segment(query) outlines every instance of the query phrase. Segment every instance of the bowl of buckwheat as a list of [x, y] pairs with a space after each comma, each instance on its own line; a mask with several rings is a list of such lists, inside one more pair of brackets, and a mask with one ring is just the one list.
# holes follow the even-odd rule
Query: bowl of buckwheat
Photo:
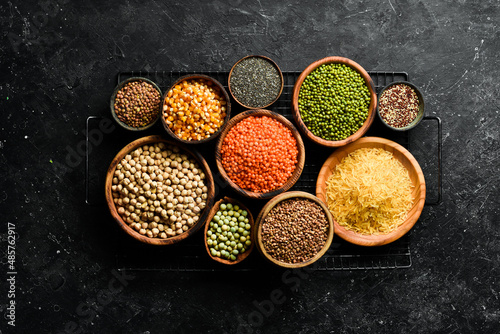
[[261, 210], [256, 220], [254, 233], [256, 241], [256, 247], [261, 255], [270, 262], [278, 266], [286, 268], [298, 268], [311, 265], [323, 256], [330, 247], [334, 234], [334, 226], [333, 219], [326, 205], [315, 196], [306, 192], [296, 191], [291, 191], [280, 194], [269, 201]]

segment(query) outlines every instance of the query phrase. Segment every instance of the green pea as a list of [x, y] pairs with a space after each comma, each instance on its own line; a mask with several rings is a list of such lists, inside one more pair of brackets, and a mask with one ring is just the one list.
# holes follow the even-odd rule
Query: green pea
[[225, 211], [227, 207], [226, 204], [222, 203], [219, 207], [221, 210]]

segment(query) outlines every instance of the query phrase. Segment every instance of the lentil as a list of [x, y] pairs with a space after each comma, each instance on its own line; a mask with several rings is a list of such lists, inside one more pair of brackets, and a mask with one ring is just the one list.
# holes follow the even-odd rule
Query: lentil
[[230, 129], [223, 141], [221, 148], [221, 156], [223, 168], [230, 179], [241, 188], [260, 193], [266, 193], [283, 186], [292, 174], [297, 163], [298, 151], [297, 144], [290, 129], [275, 119], [267, 116], [251, 116], [242, 120]]
[[227, 102], [223, 94], [218, 87], [212, 81], [203, 79], [192, 79], [190, 80], [185, 80], [175, 86], [168, 92], [164, 102], [163, 115], [165, 122], [169, 128], [175, 135], [184, 140], [189, 141], [200, 140], [208, 138], [218, 131], [224, 122], [226, 115]]
[[[209, 250], [212, 256], [223, 258], [228, 260], [235, 261], [238, 255], [243, 253], [249, 249], [252, 243], [251, 238], [251, 225], [249, 224], [248, 211], [241, 209], [238, 205], [234, 205], [230, 203], [221, 203], [219, 209], [210, 222], [210, 227], [207, 231], [206, 237]], [[238, 220], [239, 224], [237, 225]]]
[[156, 119], [160, 111], [160, 100], [161, 102], [160, 92], [151, 84], [142, 80], [138, 80], [136, 81], [128, 82], [117, 92], [114, 104], [114, 111], [119, 120], [129, 126], [136, 128], [140, 128], [148, 125]]
[[367, 118], [371, 99], [370, 92], [362, 75], [348, 65], [337, 63], [328, 63], [318, 67], [309, 74], [304, 80], [299, 91], [298, 104], [301, 119], [309, 130], [316, 136], [327, 140], [336, 141], [345, 139], [359, 130]]
[[321, 206], [311, 200], [302, 198], [292, 198], [283, 201], [274, 206], [267, 215], [262, 225], [261, 236], [264, 248], [269, 255], [277, 260], [288, 263], [300, 263], [312, 258], [321, 250], [327, 241], [329, 230], [329, 224], [325, 213]]
[[[175, 146], [169, 146], [161, 142], [150, 145], [144, 145], [132, 151], [118, 164], [114, 174], [112, 189], [113, 200], [122, 219], [132, 228], [141, 234], [149, 237], [166, 239], [186, 232], [199, 220], [201, 211], [206, 207], [208, 195], [208, 189], [204, 182], [206, 176], [201, 170], [197, 162]], [[185, 196], [175, 195], [181, 189], [180, 180], [192, 185], [192, 189], [183, 189]], [[137, 171], [134, 175], [126, 176], [133, 163]], [[188, 173], [180, 175], [186, 162]], [[199, 181], [195, 181], [195, 175], [198, 177]], [[196, 201], [196, 205], [189, 206]]]
[[261, 108], [270, 104], [279, 96], [282, 84], [280, 73], [274, 64], [265, 58], [259, 57], [249, 57], [245, 58], [235, 65], [232, 71], [229, 84], [233, 95], [241, 104], [251, 108]]
[[405, 84], [395, 84], [386, 89], [381, 95], [379, 103], [379, 113], [382, 119], [389, 125], [396, 128], [402, 128], [408, 126], [417, 116], [419, 109], [419, 100], [415, 91], [409, 86]]

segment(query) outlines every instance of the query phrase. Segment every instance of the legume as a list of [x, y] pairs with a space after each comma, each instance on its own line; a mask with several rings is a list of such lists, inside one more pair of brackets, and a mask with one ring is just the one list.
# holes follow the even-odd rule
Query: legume
[[368, 116], [369, 106], [371, 101], [370, 92], [361, 74], [347, 65], [338, 63], [327, 63], [318, 67], [309, 74], [302, 83], [299, 93], [298, 102], [299, 110], [302, 120], [306, 126], [315, 136], [332, 141], [343, 140], [355, 133], [361, 127]]
[[160, 92], [151, 84], [142, 80], [137, 80], [126, 84], [117, 92], [114, 104], [114, 111], [119, 120], [131, 127], [138, 128], [146, 126], [156, 119], [160, 111], [160, 100], [161, 102]]
[[144, 145], [127, 154], [116, 167], [112, 183], [112, 196], [118, 212], [126, 223], [140, 234], [153, 238], [160, 238], [164, 239], [182, 234], [190, 229], [199, 219], [201, 213], [206, 206], [208, 189], [204, 182], [206, 177], [197, 162], [175, 146], [169, 146], [161, 142], [150, 145]]
[[410, 86], [403, 84], [395, 84], [384, 91], [381, 95], [379, 103], [379, 113], [382, 119], [389, 125], [396, 128], [402, 128], [408, 126], [417, 116], [419, 109], [419, 100], [417, 94]]
[[280, 73], [273, 63], [266, 59], [261, 57], [249, 57], [242, 60], [234, 66], [229, 82], [234, 98], [244, 105], [251, 108], [261, 108], [270, 104], [277, 98], [280, 93], [282, 83]]
[[329, 229], [329, 224], [325, 213], [321, 206], [311, 200], [303, 198], [293, 198], [282, 201], [272, 208], [264, 220], [262, 225], [261, 236], [264, 248], [269, 255], [275, 259], [287, 263], [300, 263], [312, 258], [322, 249], [325, 244], [328, 237]]
[[183, 81], [167, 92], [163, 109], [163, 116], [167, 125], [174, 134], [180, 138], [187, 141], [201, 140], [208, 138], [218, 131], [223, 124], [226, 116], [226, 110], [227, 102], [223, 94], [218, 87], [209, 80], [201, 79], [192, 79]]
[[211, 220], [206, 236], [209, 249], [212, 256], [227, 259], [232, 261], [236, 260], [238, 255], [243, 253], [249, 249], [252, 243], [251, 238], [251, 225], [249, 224], [248, 211], [241, 209], [238, 205], [234, 205], [230, 203], [221, 203], [217, 212]]
[[222, 164], [228, 177], [241, 188], [260, 193], [265, 193], [283, 186], [292, 174], [297, 163], [298, 151], [297, 144], [290, 129], [275, 119], [267, 116], [251, 116], [242, 120], [230, 129], [223, 141], [221, 149]]

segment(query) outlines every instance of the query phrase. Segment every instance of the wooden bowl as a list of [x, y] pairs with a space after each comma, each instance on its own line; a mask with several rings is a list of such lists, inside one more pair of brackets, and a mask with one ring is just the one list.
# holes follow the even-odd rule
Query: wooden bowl
[[[283, 75], [278, 65], [271, 59], [265, 56], [257, 55], [251, 55], [244, 57], [236, 62], [232, 67], [229, 73], [228, 80], [228, 88], [232, 97], [236, 102], [242, 106], [247, 109], [264, 109], [268, 107], [277, 101], [281, 95], [284, 86], [284, 82]], [[231, 80], [233, 72], [236, 66], [240, 63], [249, 58], [261, 58], [266, 60], [274, 66], [277, 70], [279, 74], [281, 82], [281, 86], [279, 92], [273, 101], [267, 104], [261, 106], [253, 107], [246, 105], [239, 100], [231, 88]]]
[[[327, 207], [320, 199], [313, 195], [302, 191], [291, 191], [279, 195], [270, 200], [261, 210], [256, 220], [254, 236], [256, 241], [256, 247], [260, 254], [268, 261], [278, 266], [286, 268], [298, 268], [308, 266], [312, 264], [324, 255], [329, 248], [333, 239], [335, 229], [332, 216]], [[322, 207], [325, 213], [329, 223], [329, 233], [324, 247], [313, 257], [301, 263], [289, 263], [280, 261], [270, 256], [268, 252], [265, 249], [262, 239], [262, 225], [265, 219], [273, 207], [274, 207], [279, 203], [290, 198], [306, 198], [316, 203]]]
[[333, 173], [337, 165], [347, 156], [352, 152], [360, 148], [381, 148], [389, 152], [393, 153], [394, 157], [399, 160], [408, 171], [412, 183], [414, 187], [412, 193], [413, 203], [411, 208], [404, 223], [395, 230], [387, 234], [369, 235], [364, 235], [347, 229], [340, 225], [334, 220], [336, 234], [345, 240], [354, 244], [364, 246], [378, 246], [387, 244], [398, 239], [409, 231], [414, 225], [418, 219], [424, 206], [426, 193], [426, 187], [423, 173], [418, 163], [409, 151], [400, 145], [387, 139], [375, 137], [364, 137], [344, 147], [335, 150], [328, 158], [323, 165], [318, 176], [316, 190], [317, 197], [326, 203], [326, 181]]
[[[378, 96], [377, 109], [377, 115], [383, 124], [392, 130], [397, 131], [406, 131], [411, 129], [418, 125], [423, 118], [425, 113], [425, 105], [423, 95], [419, 89], [413, 84], [409, 82], [405, 81], [397, 81], [391, 83], [383, 88], [380, 92]], [[408, 86], [412, 88], [415, 92], [418, 98], [419, 102], [419, 110], [415, 119], [411, 123], [404, 127], [398, 128], [394, 127], [390, 125], [381, 117], [380, 112], [378, 107], [380, 100], [380, 98], [385, 91], [391, 87], [399, 84], [403, 84]]]
[[[264, 199], [271, 198], [290, 189], [297, 181], [299, 179], [303, 169], [305, 161], [305, 150], [303, 142], [299, 133], [292, 123], [283, 116], [271, 111], [262, 109], [257, 109], [255, 110], [249, 110], [241, 113], [232, 118], [228, 123], [226, 128], [222, 132], [216, 146], [216, 163], [219, 171], [223, 178], [237, 193], [249, 198]], [[283, 186], [267, 193], [260, 193], [247, 190], [240, 187], [229, 178], [222, 164], [221, 150], [224, 139], [230, 129], [242, 120], [251, 116], [267, 116], [275, 119], [290, 129], [296, 141], [298, 150], [297, 164], [293, 173]]]
[[161, 89], [157, 86], [155, 82], [143, 77], [131, 77], [119, 83], [115, 88], [110, 100], [110, 108], [112, 116], [117, 123], [123, 128], [132, 131], [140, 131], [148, 129], [154, 125], [160, 117], [161, 113], [161, 104], [162, 106], [161, 100], [156, 118], [150, 123], [148, 125], [138, 128], [132, 127], [121, 121], [116, 114], [114, 106], [115, 101], [118, 91], [122, 89], [125, 85], [131, 82], [138, 81], [143, 81], [148, 83], [152, 85], [159, 93], [161, 98], [162, 94]]
[[[206, 220], [204, 231], [204, 242], [206, 250], [209, 256], [214, 260], [220, 263], [228, 265], [233, 265], [239, 263], [249, 256], [254, 247], [255, 241], [253, 230], [254, 232], [254, 222], [253, 217], [249, 209], [240, 202], [234, 199], [227, 197], [222, 198], [214, 204]], [[230, 203], [234, 205], [237, 205], [244, 210], [248, 211], [248, 219], [251, 226], [250, 234], [251, 242], [251, 246], [244, 253], [238, 254], [235, 261], [233, 261], [217, 257], [212, 256], [209, 247], [207, 243], [207, 232], [210, 226], [210, 222], [219, 209], [221, 203]]]
[[[327, 57], [311, 63], [299, 76], [294, 86], [292, 97], [292, 110], [294, 119], [301, 131], [312, 141], [320, 145], [330, 147], [340, 147], [348, 144], [356, 140], [364, 135], [373, 122], [375, 115], [375, 111], [377, 104], [377, 97], [372, 79], [368, 73], [357, 63], [349, 59], [342, 57]], [[303, 82], [308, 75], [319, 66], [328, 63], [339, 63], [344, 64], [352, 68], [362, 75], [370, 92], [371, 98], [367, 119], [366, 119], [361, 127], [352, 135], [342, 140], [336, 141], [329, 141], [315, 135], [307, 128], [301, 117], [298, 104], [299, 92]]]
[[[208, 142], [216, 138], [223, 130], [226, 126], [231, 116], [231, 103], [230, 98], [227, 92], [222, 84], [215, 79], [209, 76], [201, 74], [194, 74], [190, 75], [186, 75], [181, 77], [174, 82], [168, 90], [166, 90], [163, 96], [161, 112], [161, 120], [164, 128], [169, 135], [175, 139], [185, 144], [199, 144]], [[194, 79], [203, 79], [211, 82], [218, 87], [221, 93], [226, 101], [226, 116], [224, 122], [218, 130], [213, 134], [210, 137], [199, 140], [185, 140], [177, 136], [169, 127], [166, 123], [165, 117], [163, 116], [163, 112], [165, 104], [165, 100], [169, 91], [174, 88], [178, 84], [187, 80], [192, 80]]]
[[[209, 167], [204, 158], [198, 152], [190, 150], [178, 143], [166, 140], [162, 136], [154, 135], [140, 138], [130, 143], [123, 148], [119, 152], [112, 161], [108, 169], [105, 182], [105, 194], [107, 203], [112, 216], [119, 225], [127, 234], [144, 243], [154, 245], [170, 245], [179, 242], [192, 235], [202, 227], [208, 216], [214, 200], [214, 181]], [[122, 218], [118, 212], [114, 202], [111, 187], [114, 174], [116, 167], [121, 160], [129, 153], [139, 147], [159, 142], [178, 147], [186, 154], [190, 156], [196, 160], [206, 176], [205, 182], [208, 189], [206, 206], [200, 213], [198, 221], [187, 231], [179, 235], [165, 239], [155, 238], [150, 238], [139, 233], [130, 227]]]

